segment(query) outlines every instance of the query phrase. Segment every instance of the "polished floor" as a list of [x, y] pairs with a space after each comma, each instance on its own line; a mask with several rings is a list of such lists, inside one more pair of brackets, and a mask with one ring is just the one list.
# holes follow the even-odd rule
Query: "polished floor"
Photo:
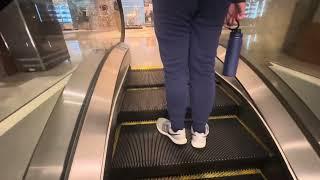
[[158, 44], [157, 40], [155, 36], [154, 29], [150, 27], [146, 27], [148, 28], [138, 29], [130, 29], [126, 30], [126, 35], [125, 42], [130, 46], [131, 60], [131, 64], [132, 68], [153, 67], [161, 67], [163, 66], [161, 62], [160, 56], [158, 48]]

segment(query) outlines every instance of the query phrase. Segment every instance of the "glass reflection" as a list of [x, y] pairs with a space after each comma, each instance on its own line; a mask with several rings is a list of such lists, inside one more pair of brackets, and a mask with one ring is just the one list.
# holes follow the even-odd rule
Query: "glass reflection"
[[249, 0], [248, 2], [247, 0], [247, 5], [246, 10], [247, 18], [251, 19], [255, 19], [259, 17], [262, 17], [265, 9], [266, 1], [267, 0]]

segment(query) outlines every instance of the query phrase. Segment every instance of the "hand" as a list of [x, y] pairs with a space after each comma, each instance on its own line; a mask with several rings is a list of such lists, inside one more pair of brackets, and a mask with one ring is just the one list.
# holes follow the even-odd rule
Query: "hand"
[[246, 7], [246, 3], [244, 2], [240, 3], [231, 3], [228, 9], [228, 12], [225, 20], [225, 24], [227, 24], [227, 26], [231, 26], [236, 25], [236, 20], [240, 21], [246, 17], [245, 11]]

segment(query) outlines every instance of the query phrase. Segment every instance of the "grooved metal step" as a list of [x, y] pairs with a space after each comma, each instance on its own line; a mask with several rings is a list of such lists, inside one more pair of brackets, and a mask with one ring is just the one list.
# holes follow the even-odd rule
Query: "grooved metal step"
[[[221, 119], [209, 120], [209, 125], [211, 131], [207, 139], [207, 144], [206, 148], [199, 150], [193, 148], [190, 143], [182, 146], [178, 146], [172, 143], [169, 139], [158, 132], [154, 123], [150, 122], [122, 123], [117, 130], [117, 134], [115, 141], [115, 149], [112, 164], [111, 177], [115, 179], [142, 178], [147, 177], [178, 176], [182, 174], [194, 174], [211, 171], [245, 168], [257, 168], [262, 162], [268, 158], [268, 153], [258, 142], [236, 118]], [[186, 122], [187, 136], [190, 141], [190, 122]]]
[[[163, 87], [164, 85], [164, 73], [163, 69], [159, 68], [155, 69], [142, 69], [130, 70], [128, 75], [127, 84], [127, 88], [137, 88], [156, 87]], [[219, 82], [216, 78], [216, 81], [219, 85]]]
[[136, 88], [153, 87], [157, 87], [164, 86], [164, 76], [163, 69], [153, 69], [151, 70], [133, 70], [129, 71], [129, 73], [127, 83], [127, 87], [130, 88]]
[[[165, 91], [164, 87], [160, 88], [154, 88], [128, 89], [126, 92], [122, 106], [121, 112], [119, 114], [118, 119], [123, 121], [150, 120], [156, 119], [160, 117], [168, 117], [166, 102]], [[216, 99], [216, 104], [214, 109], [211, 115], [215, 116], [226, 115], [233, 115], [237, 114], [238, 110], [238, 105], [225, 93], [222, 90], [219, 86], [217, 86]], [[191, 118], [191, 111], [189, 107], [186, 114], [187, 118]]]

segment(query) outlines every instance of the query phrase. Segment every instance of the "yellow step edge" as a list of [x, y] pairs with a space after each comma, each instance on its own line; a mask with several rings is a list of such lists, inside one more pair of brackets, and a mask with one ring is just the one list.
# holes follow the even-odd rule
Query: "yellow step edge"
[[237, 116], [235, 115], [223, 115], [219, 116], [209, 116], [208, 120], [221, 120], [230, 119], [237, 118]]
[[147, 87], [145, 88], [129, 88], [125, 90], [128, 91], [139, 91], [152, 90], [156, 90], [163, 89], [163, 87]]
[[128, 126], [141, 125], [156, 124], [156, 120], [148, 120], [146, 121], [138, 121], [124, 122], [119, 125], [121, 126]]
[[[136, 121], [124, 122], [119, 125], [120, 126], [127, 126], [142, 125], [156, 124], [156, 121], [158, 120], [148, 120], [144, 121]], [[208, 120], [223, 120], [228, 119], [237, 118], [237, 116], [233, 115], [225, 115], [221, 116], [210, 116]]]
[[160, 70], [164, 68], [161, 66], [134, 66], [130, 68], [132, 69], [131, 70], [135, 71], [142, 70]]
[[266, 179], [265, 177], [262, 173], [260, 169], [241, 169], [239, 170], [221, 171], [216, 171], [204, 173], [192, 175], [177, 176], [161, 177], [158, 178], [162, 179], [174, 179], [185, 180], [204, 179], [218, 178], [227, 177], [231, 177], [249, 175], [261, 175], [263, 179], [267, 180]]

